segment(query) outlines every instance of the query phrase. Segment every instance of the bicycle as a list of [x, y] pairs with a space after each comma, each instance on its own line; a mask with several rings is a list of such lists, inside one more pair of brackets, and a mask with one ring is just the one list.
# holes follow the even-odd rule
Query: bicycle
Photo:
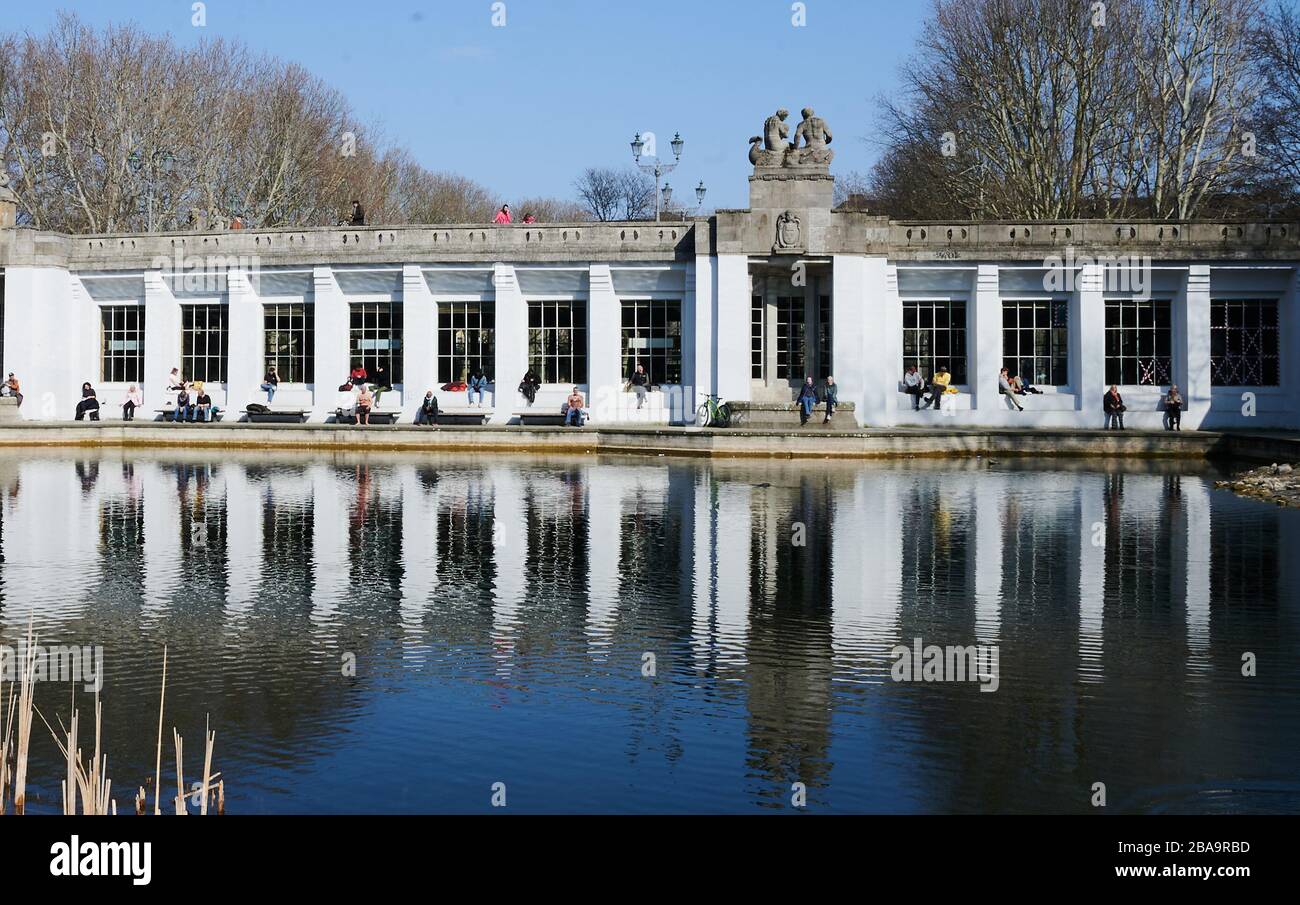
[[731, 410], [727, 403], [721, 402], [720, 397], [714, 394], [709, 394], [697, 411], [697, 425], [704, 428], [716, 426], [722, 428], [729, 427], [731, 420]]

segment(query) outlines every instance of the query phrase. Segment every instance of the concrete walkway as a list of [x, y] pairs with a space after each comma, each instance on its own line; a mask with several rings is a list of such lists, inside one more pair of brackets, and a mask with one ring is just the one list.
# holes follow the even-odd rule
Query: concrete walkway
[[1300, 435], [1277, 433], [1160, 432], [1044, 429], [871, 429], [837, 433], [791, 430], [717, 430], [656, 426], [608, 426], [571, 429], [548, 427], [419, 427], [412, 425], [356, 427], [325, 424], [273, 425], [238, 423], [202, 425], [107, 421], [98, 423], [32, 422], [0, 425], [0, 447], [108, 447], [454, 451], [481, 452], [657, 455], [695, 457], [846, 459], [997, 456], [1006, 457], [1048, 457], [1235, 458], [1273, 462], [1300, 462]]

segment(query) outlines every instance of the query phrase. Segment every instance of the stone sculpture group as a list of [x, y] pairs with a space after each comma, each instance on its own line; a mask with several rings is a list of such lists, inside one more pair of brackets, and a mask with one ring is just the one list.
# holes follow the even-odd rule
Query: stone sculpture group
[[750, 138], [750, 162], [757, 168], [800, 167], [828, 167], [833, 160], [834, 152], [828, 148], [834, 138], [825, 121], [816, 115], [812, 108], [803, 108], [802, 113], [803, 119], [796, 130], [793, 143], [788, 140], [790, 128], [786, 121], [790, 112], [783, 107], [765, 121], [763, 135]]

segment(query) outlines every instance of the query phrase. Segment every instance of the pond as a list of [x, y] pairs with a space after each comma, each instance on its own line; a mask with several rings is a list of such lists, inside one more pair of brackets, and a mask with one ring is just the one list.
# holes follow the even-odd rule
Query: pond
[[[261, 453], [7, 451], [0, 454], [0, 645], [15, 650], [32, 620], [41, 649], [75, 646], [102, 654], [103, 745], [120, 811], [154, 775], [163, 649], [168, 648], [163, 789], [175, 790], [172, 725], [185, 737], [185, 784], [201, 775], [204, 723], [216, 732], [215, 759], [232, 813], [484, 813], [504, 799], [508, 812], [704, 812], [916, 813], [1090, 812], [1100, 782], [1110, 812], [1300, 812], [1300, 515], [1214, 490], [1215, 472], [1202, 464], [957, 462], [839, 463]], [[93, 723], [91, 666], [75, 685], [51, 660], [35, 702], [49, 724], [68, 723], [75, 689], [85, 743]], [[28, 811], [57, 811], [65, 766], [48, 730], [35, 721]]]

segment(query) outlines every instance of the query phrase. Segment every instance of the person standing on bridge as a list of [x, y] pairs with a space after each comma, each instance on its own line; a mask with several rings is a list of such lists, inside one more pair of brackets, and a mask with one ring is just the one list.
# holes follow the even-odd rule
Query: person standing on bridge
[[494, 224], [499, 225], [508, 225], [512, 223], [512, 218], [508, 204], [501, 207], [494, 219]]

